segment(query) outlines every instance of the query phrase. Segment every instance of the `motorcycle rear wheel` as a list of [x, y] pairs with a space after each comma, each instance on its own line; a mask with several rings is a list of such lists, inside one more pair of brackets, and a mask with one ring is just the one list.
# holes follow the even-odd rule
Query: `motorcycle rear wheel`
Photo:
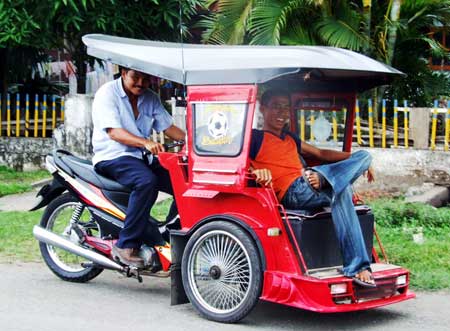
[[[91, 280], [98, 276], [104, 269], [94, 266], [83, 266], [83, 262], [90, 262], [83, 258], [48, 244], [40, 242], [39, 244], [41, 253], [44, 260], [47, 265], [53, 273], [63, 280], [72, 282], [83, 283]], [[40, 226], [72, 241], [76, 240], [76, 236], [70, 234], [70, 223], [72, 218], [76, 212], [76, 208], [81, 206], [81, 203], [76, 200], [76, 198], [69, 193], [64, 193], [51, 202], [47, 207], [40, 221]], [[93, 220], [92, 216], [87, 208], [83, 208], [81, 213], [77, 219], [76, 224], [91, 235], [97, 236], [101, 236], [98, 224]]]

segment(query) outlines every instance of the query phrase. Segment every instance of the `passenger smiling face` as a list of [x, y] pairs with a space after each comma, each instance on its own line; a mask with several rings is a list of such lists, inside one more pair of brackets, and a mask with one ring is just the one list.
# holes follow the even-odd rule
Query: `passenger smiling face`
[[269, 99], [265, 105], [263, 103], [261, 106], [261, 111], [263, 115], [264, 119], [264, 129], [272, 132], [276, 134], [280, 134], [283, 128], [290, 118], [290, 101], [288, 96], [280, 95], [274, 95]]

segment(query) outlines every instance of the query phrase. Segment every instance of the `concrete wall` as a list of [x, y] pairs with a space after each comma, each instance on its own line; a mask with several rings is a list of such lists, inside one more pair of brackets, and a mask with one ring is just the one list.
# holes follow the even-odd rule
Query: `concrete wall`
[[0, 164], [4, 164], [17, 170], [29, 170], [43, 168], [45, 164], [45, 157], [54, 147], [54, 141], [50, 138], [32, 138], [0, 137]]
[[91, 118], [93, 97], [80, 94], [72, 95], [67, 97], [65, 105], [65, 117], [64, 124], [56, 129], [53, 134], [56, 145], [60, 148], [68, 150], [77, 156], [90, 159], [92, 156], [92, 147], [91, 142], [93, 126]]
[[356, 190], [377, 190], [398, 191], [405, 192], [409, 187], [421, 185], [426, 182], [434, 183], [435, 184], [450, 187], [450, 152], [446, 152], [410, 149], [406, 150], [399, 149], [355, 148], [353, 150], [364, 149], [369, 151], [373, 158], [372, 165], [375, 172], [376, 180], [373, 184], [368, 184], [365, 178], [360, 178], [355, 184]]

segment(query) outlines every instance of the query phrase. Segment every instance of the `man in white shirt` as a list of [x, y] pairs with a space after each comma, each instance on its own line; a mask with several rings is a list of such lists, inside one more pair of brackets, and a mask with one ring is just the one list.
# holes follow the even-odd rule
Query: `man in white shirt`
[[[121, 76], [117, 79], [102, 86], [95, 95], [92, 114], [94, 127], [92, 143], [94, 152], [93, 161], [96, 171], [113, 179], [132, 190], [129, 200], [124, 226], [120, 233], [119, 239], [112, 250], [113, 256], [125, 264], [137, 267], [143, 267], [143, 260], [136, 254], [143, 242], [143, 233], [148, 224], [149, 213], [156, 199], [159, 190], [171, 192], [170, 181], [167, 171], [161, 167], [152, 167], [143, 159], [142, 150], [146, 149], [155, 155], [165, 150], [163, 145], [149, 139], [152, 130], [163, 131], [169, 137], [176, 140], [182, 140], [186, 137], [184, 131], [174, 125], [172, 118], [163, 107], [158, 96], [149, 89], [150, 81], [149, 75], [132, 69], [121, 68]], [[162, 239], [152, 244], [161, 244]]]

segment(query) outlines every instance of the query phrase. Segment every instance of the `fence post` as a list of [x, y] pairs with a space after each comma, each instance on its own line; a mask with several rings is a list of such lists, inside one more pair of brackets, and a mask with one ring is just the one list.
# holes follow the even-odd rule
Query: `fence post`
[[29, 94], [26, 94], [26, 101], [25, 106], [26, 110], [25, 111], [25, 137], [28, 137], [29, 135]]
[[396, 98], [394, 101], [394, 114], [393, 118], [394, 130], [394, 146], [395, 148], [398, 147], [398, 102]]
[[11, 133], [11, 114], [10, 103], [11, 103], [10, 99], [10, 95], [8, 92], [7, 97], [7, 136], [10, 137]]
[[407, 100], [404, 100], [404, 140], [405, 148], [409, 148], [409, 134], [408, 121], [409, 113]]
[[47, 115], [46, 117], [47, 109], [47, 96], [45, 93], [43, 96], [43, 107], [42, 124], [42, 137], [45, 138], [46, 136], [46, 123]]
[[359, 101], [357, 98], [355, 108], [356, 123], [357, 127], [357, 141], [358, 145], [362, 145], [361, 132], [360, 112], [359, 105]]
[[64, 123], [65, 113], [65, 98], [63, 95], [61, 98], [61, 115], [60, 113], [62, 123]]
[[450, 101], [448, 101], [447, 104], [447, 112], [445, 118], [445, 130], [444, 145], [444, 149], [445, 151], [449, 151], [450, 130]]
[[386, 148], [386, 101], [384, 98], [382, 101], [382, 148]]
[[374, 146], [373, 126], [373, 113], [372, 100], [370, 99], [368, 99], [368, 110], [369, 128], [369, 146], [373, 148]]
[[300, 124], [301, 140], [304, 141], [305, 141], [305, 113], [303, 109], [300, 112]]
[[39, 99], [38, 94], [35, 94], [35, 99], [34, 116], [34, 137], [36, 138], [38, 135], [38, 119], [39, 119], [38, 115], [39, 103]]
[[438, 102], [436, 99], [434, 102], [434, 106], [432, 118], [432, 123], [431, 142], [431, 150], [433, 150], [434, 151], [436, 147], [436, 140], [437, 122], [437, 114]]
[[20, 135], [20, 95], [18, 92], [16, 95], [16, 137], [19, 137]]
[[336, 143], [338, 140], [338, 132], [337, 119], [336, 110], [333, 110], [332, 113], [333, 132], [333, 139]]
[[52, 95], [52, 129], [55, 129], [56, 125], [56, 104], [55, 95]]

